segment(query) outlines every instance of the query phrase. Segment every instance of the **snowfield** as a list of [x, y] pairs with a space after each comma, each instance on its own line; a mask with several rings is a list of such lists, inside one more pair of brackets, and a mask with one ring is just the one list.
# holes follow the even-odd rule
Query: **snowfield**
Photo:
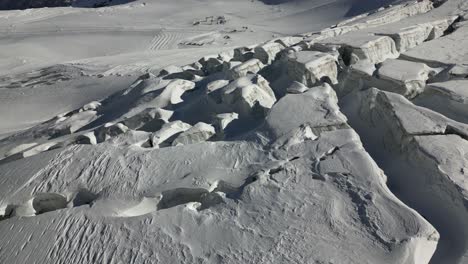
[[[136, 1], [38, 1], [34, 3], [5, 1], [0, 4], [0, 16], [0, 235], [0, 263], [370, 263], [375, 264], [468, 263], [468, 4], [465, 0], [429, 1], [388, 1], [314, 0], [288, 1], [142, 0]], [[53, 8], [19, 9], [46, 6], [66, 6]]]

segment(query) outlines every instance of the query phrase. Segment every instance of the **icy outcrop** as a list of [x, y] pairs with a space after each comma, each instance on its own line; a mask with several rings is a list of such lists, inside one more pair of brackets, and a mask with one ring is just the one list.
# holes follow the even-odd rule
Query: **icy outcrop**
[[423, 92], [426, 86], [426, 82], [432, 77], [440, 72], [443, 69], [437, 68], [432, 68], [422, 63], [408, 61], [396, 59], [389, 59], [380, 64], [378, 69], [373, 65], [364, 61], [351, 65], [343, 75], [343, 82], [337, 85], [337, 90], [340, 95], [343, 96], [353, 91], [377, 87], [381, 90], [389, 91], [403, 95], [408, 98], [414, 98]]
[[449, 79], [467, 79], [468, 77], [468, 65], [456, 65], [450, 69], [448, 73], [449, 77]]
[[329, 54], [315, 51], [299, 51], [289, 55], [287, 63], [287, 69], [289, 77], [294, 80], [304, 84], [308, 86], [312, 86], [320, 81], [326, 80], [333, 84], [337, 84], [337, 74], [338, 76], [337, 62], [335, 57]]
[[224, 87], [229, 84], [229, 81], [227, 80], [217, 80], [210, 82], [207, 86], [207, 91], [208, 93], [213, 92]]
[[264, 64], [271, 64], [275, 59], [276, 55], [286, 47], [282, 44], [278, 42], [268, 42], [268, 43], [255, 47], [254, 52], [255, 53], [254, 57], [258, 59]]
[[303, 84], [296, 81], [294, 81], [289, 87], [288, 85], [287, 92], [289, 93], [298, 94], [306, 92], [309, 88]]
[[161, 77], [176, 73], [179, 73], [184, 71], [181, 67], [174, 65], [170, 65], [159, 71], [158, 77]]
[[433, 40], [443, 36], [450, 28], [453, 24], [460, 17], [456, 16], [452, 16], [452, 17], [435, 21], [428, 23], [432, 26], [432, 30], [428, 40]]
[[343, 73], [342, 80], [336, 87], [338, 95], [343, 96], [347, 94], [351, 91], [363, 89], [376, 86], [375, 81], [376, 80], [375, 75], [376, 69], [375, 65], [370, 63], [367, 61], [360, 61], [355, 64], [349, 66], [347, 70]]
[[18, 147], [20, 148], [14, 148], [5, 153], [4, 158], [1, 162], [8, 162], [26, 158], [31, 157], [50, 150], [57, 148], [63, 147], [60, 143], [60, 142], [53, 141], [49, 141], [41, 144], [36, 143], [24, 144], [20, 146]]
[[244, 63], [243, 62], [231, 60], [232, 61], [226, 62], [224, 62], [223, 65], [223, 72], [227, 73], [229, 76], [229, 72], [233, 70], [235, 67], [240, 65]]
[[409, 60], [424, 62], [431, 66], [463, 65], [468, 64], [468, 58], [466, 52], [466, 48], [468, 45], [468, 26], [462, 26], [447, 36], [423, 43], [417, 47], [410, 50], [402, 54], [402, 57]]
[[[202, 75], [203, 71], [202, 72], [203, 65], [198, 61], [193, 63], [184, 66], [183, 65], [182, 70], [187, 71], [192, 71], [198, 73], [200, 75]], [[222, 56], [220, 55], [218, 55], [218, 58], [222, 58]]]
[[59, 136], [73, 133], [91, 122], [97, 118], [97, 111], [87, 110], [89, 111], [84, 111], [72, 114], [71, 116], [65, 116], [57, 120], [55, 125], [52, 128], [52, 132], [54, 136]]
[[[302, 94], [288, 94], [279, 101], [270, 112], [266, 120], [267, 126], [272, 127], [269, 132], [273, 132], [277, 137], [285, 136], [292, 128], [296, 128], [302, 125], [306, 125], [310, 126], [316, 135], [320, 135], [322, 127], [325, 130], [333, 130], [341, 128], [347, 128], [346, 123], [347, 119], [339, 110], [338, 103], [338, 99], [332, 87], [326, 83], [310, 89], [306, 92]], [[296, 113], [292, 116], [288, 115], [284, 113]], [[314, 104], [309, 104], [306, 102], [314, 102]]]
[[[184, 70], [184, 71], [176, 73], [171, 74], [164, 77], [162, 78], [167, 79], [179, 79], [193, 81], [198, 81], [202, 79], [202, 77], [198, 75], [197, 74], [197, 73], [191, 70]], [[202, 71], [198, 74], [203, 75]]]
[[191, 128], [192, 127], [191, 125], [178, 120], [166, 124], [162, 126], [162, 128], [151, 136], [151, 145], [154, 147], [159, 147], [167, 145], [170, 145], [174, 139], [173, 137], [174, 137], [183, 132]]
[[195, 88], [195, 84], [194, 82], [178, 79], [170, 82], [164, 89], [157, 97], [152, 98], [152, 105], [157, 108], [162, 108], [172, 104], [177, 104], [183, 102], [181, 96], [187, 91], [191, 90]]
[[341, 53], [346, 64], [354, 64], [362, 60], [370, 62], [368, 63], [376, 64], [384, 61], [388, 59], [393, 59], [398, 57], [399, 53], [397, 50], [396, 45], [392, 38], [385, 36], [381, 36], [357, 33], [352, 35], [346, 35], [339, 37], [324, 40], [319, 42], [322, 45], [326, 46], [339, 47], [342, 51]]
[[438, 70], [432, 69], [423, 63], [419, 63], [401, 60], [386, 60], [377, 71], [377, 78], [383, 81], [379, 83], [378, 87], [381, 89], [401, 94], [408, 98], [412, 98], [423, 92], [426, 85], [426, 81], [432, 76], [436, 74]]
[[[182, 96], [188, 91], [195, 89], [195, 82], [179, 79], [169, 80], [165, 80], [161, 78], [149, 77], [148, 78], [136, 81], [130, 88], [119, 94], [114, 95], [109, 101], [106, 106], [101, 109], [101, 113], [114, 112], [114, 115], [120, 112], [123, 118], [129, 118], [135, 115], [142, 113], [147, 109], [153, 109], [166, 108], [167, 111], [172, 107], [183, 102]], [[124, 111], [119, 107], [122, 103], [130, 105], [130, 109]]]
[[139, 129], [147, 131], [156, 131], [160, 129], [166, 122], [167, 124], [173, 113], [173, 111], [166, 110], [159, 108], [148, 108], [130, 117], [125, 118], [122, 122], [123, 124], [131, 129]]
[[392, 32], [388, 32], [389, 30], [384, 28], [380, 31], [374, 31], [379, 35], [383, 35], [391, 37], [395, 41], [397, 48], [400, 53], [407, 51], [413, 48], [418, 46], [424, 42], [430, 40], [436, 39], [442, 36], [450, 27], [454, 23], [458, 17], [454, 16], [452, 17], [438, 20], [420, 24], [400, 29], [395, 30]]
[[419, 24], [421, 25], [416, 25], [393, 32], [379, 33], [377, 34], [382, 35], [391, 37], [396, 43], [396, 47], [399, 52], [404, 52], [417, 46], [421, 44], [428, 39], [433, 29], [433, 27], [429, 24]]
[[128, 131], [129, 129], [128, 127], [120, 123], [115, 124], [111, 123], [107, 123], [102, 126], [98, 128], [95, 132], [96, 139], [98, 143], [100, 143], [108, 140], [116, 136], [124, 133]]
[[371, 19], [366, 19], [365, 23], [372, 25], [377, 25], [388, 24], [399, 21], [406, 18], [426, 13], [430, 11], [434, 8], [433, 4], [431, 0], [422, 0], [420, 1], [415, 1], [394, 6], [377, 13], [375, 16], [370, 18]]
[[285, 47], [289, 47], [293, 46], [297, 44], [303, 40], [303, 37], [299, 36], [291, 36], [287, 37], [282, 37], [275, 40], [273, 41], [280, 44]]
[[151, 136], [152, 134], [148, 132], [135, 130], [129, 130], [124, 133], [114, 137], [110, 139], [107, 143], [116, 146], [125, 147], [129, 147], [134, 146], [143, 147], [147, 148], [152, 147], [151, 142]]
[[414, 102], [416, 104], [433, 110], [443, 114], [448, 117], [460, 122], [466, 123], [468, 124], [468, 80], [454, 80], [440, 83], [432, 83], [427, 86], [424, 93], [419, 96]]
[[232, 80], [243, 77], [247, 76], [249, 74], [255, 74], [259, 72], [264, 66], [264, 64], [258, 59], [254, 58], [235, 66], [230, 70], [229, 70], [227, 74], [228, 78]]
[[223, 104], [230, 105], [233, 111], [242, 116], [248, 116], [252, 114], [258, 114], [263, 115], [266, 109], [271, 108], [276, 101], [276, 97], [267, 80], [266, 80], [260, 75], [250, 75], [235, 80], [228, 85], [221, 89], [221, 99]]
[[[151, 132], [158, 131], [163, 125], [167, 123], [174, 113], [173, 109], [183, 102], [182, 96], [188, 91], [195, 88], [195, 82], [180, 79], [168, 80], [149, 74], [143, 74], [127, 89], [119, 92], [100, 102], [91, 102], [74, 111], [62, 114], [16, 136], [15, 144], [11, 144], [4, 140], [0, 145], [0, 154], [3, 158], [15, 148], [19, 144], [30, 144], [32, 136], [36, 144], [42, 146], [36, 150], [29, 151], [27, 155], [34, 155], [49, 150], [49, 145], [59, 148], [72, 144], [88, 144], [92, 145], [104, 142], [127, 131], [136, 129]], [[11, 157], [10, 160], [24, 157], [22, 153], [15, 152], [15, 157]], [[56, 138], [53, 143], [49, 142], [52, 138]]]
[[254, 47], [241, 47], [234, 49], [233, 59], [231, 60], [237, 61], [244, 62], [254, 58], [255, 53], [254, 52]]
[[205, 56], [198, 61], [202, 67], [201, 70], [205, 73], [203, 74], [209, 75], [218, 72], [222, 71], [224, 66], [223, 65], [223, 61], [216, 56]]
[[99, 102], [97, 101], [93, 101], [83, 106], [79, 111], [79, 112], [88, 111], [96, 111], [102, 104]]
[[8, 151], [4, 154], [4, 157], [8, 157], [22, 152], [38, 145], [38, 143], [34, 142], [30, 143], [28, 143], [17, 145], [19, 146], [14, 147]]
[[[363, 101], [363, 105], [371, 106], [370, 113], [377, 112], [382, 119], [381, 120], [386, 122], [389, 132], [392, 136], [386, 139], [395, 141], [394, 146], [404, 147], [404, 144], [409, 137], [440, 134], [441, 135], [455, 133], [464, 137], [468, 135], [468, 126], [450, 119], [442, 115], [425, 108], [416, 106], [400, 95], [388, 92], [380, 91], [374, 88], [366, 92], [367, 101]], [[375, 115], [370, 117], [375, 118]]]
[[183, 132], [178, 136], [176, 137], [172, 143], [173, 146], [186, 145], [193, 144], [201, 142], [206, 141], [215, 135], [215, 129], [212, 125], [201, 122], [199, 122], [187, 130]]
[[216, 62], [218, 62], [217, 58], [213, 57], [206, 57], [201, 59], [203, 66], [200, 62], [191, 65], [187, 65], [182, 67], [171, 65], [166, 67], [159, 71], [158, 77], [166, 79], [181, 79], [185, 80], [196, 81], [202, 78], [201, 76], [205, 75], [203, 68], [207, 71], [212, 71], [210, 70], [216, 71]]
[[239, 115], [238, 114], [233, 112], [234, 113], [224, 113], [216, 115], [215, 125], [215, 129], [216, 127], [218, 131], [224, 131], [229, 124], [235, 120], [239, 119]]
[[76, 140], [76, 144], [86, 144], [95, 145], [98, 143], [97, 141], [96, 134], [95, 136], [94, 132], [88, 132], [81, 135], [77, 136]]
[[234, 50], [227, 50], [229, 51], [224, 51], [218, 54], [218, 58], [225, 62], [227, 62], [231, 61], [234, 57]]

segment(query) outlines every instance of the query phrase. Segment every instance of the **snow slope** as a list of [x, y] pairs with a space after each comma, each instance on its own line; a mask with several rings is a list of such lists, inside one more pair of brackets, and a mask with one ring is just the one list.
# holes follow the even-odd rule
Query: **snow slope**
[[[0, 81], [1, 107], [0, 174], [0, 263], [466, 263], [468, 259], [468, 186], [466, 182], [468, 163], [468, 124], [466, 120], [466, 40], [468, 4], [461, 0], [450, 0], [440, 5], [427, 0], [407, 2], [345, 19], [346, 15], [372, 7], [350, 1], [239, 2], [177, 0], [134, 3], [101, 9], [62, 8], [4, 12], [2, 18], [16, 26], [3, 25], [2, 49], [4, 74]], [[19, 53], [29, 58], [18, 63]]]

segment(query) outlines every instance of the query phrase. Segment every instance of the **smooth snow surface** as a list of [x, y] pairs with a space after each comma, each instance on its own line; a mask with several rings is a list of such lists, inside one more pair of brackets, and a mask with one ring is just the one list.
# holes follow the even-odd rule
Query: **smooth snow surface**
[[230, 0], [66, 1], [1, 1], [0, 12], [0, 230], [0, 263], [285, 263], [460, 264], [468, 262], [468, 48], [468, 5], [465, 0], [429, 1], [280, 0], [244, 1]]

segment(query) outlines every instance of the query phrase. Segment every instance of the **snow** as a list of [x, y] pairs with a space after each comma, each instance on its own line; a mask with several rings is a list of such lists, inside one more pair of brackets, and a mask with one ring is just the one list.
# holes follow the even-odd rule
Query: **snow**
[[440, 83], [432, 83], [427, 86], [425, 92], [415, 100], [415, 104], [437, 111], [454, 120], [461, 122], [467, 123], [468, 97], [468, 87], [467, 89], [468, 82], [465, 80], [454, 80]]
[[118, 1], [101, 8], [86, 8], [101, 1], [75, 1], [66, 7], [0, 11], [0, 234], [0, 263], [394, 263], [466, 263], [468, 259], [468, 159], [467, 20], [468, 4], [462, 0], [432, 1], [388, 1], [314, 0], [292, 1], [176, 0]]
[[254, 74], [259, 72], [264, 66], [264, 65], [259, 59], [253, 58], [255, 59], [251, 59], [233, 67], [228, 74], [228, 78], [232, 80], [234, 80], [238, 78], [247, 76], [248, 73], [252, 73]]
[[386, 60], [377, 71], [378, 79], [390, 81], [389, 88], [384, 90], [390, 90], [404, 95], [408, 97], [413, 97], [419, 94], [423, 91], [430, 76], [436, 75], [437, 71], [438, 70], [429, 68], [426, 64], [400, 60]]
[[336, 59], [332, 55], [325, 53], [314, 51], [300, 51], [295, 53], [294, 53], [288, 57], [287, 67], [288, 69], [288, 75], [293, 79], [306, 85], [311, 86], [322, 80], [322, 78], [326, 78], [332, 83], [337, 83], [337, 76], [338, 72], [336, 63]]

